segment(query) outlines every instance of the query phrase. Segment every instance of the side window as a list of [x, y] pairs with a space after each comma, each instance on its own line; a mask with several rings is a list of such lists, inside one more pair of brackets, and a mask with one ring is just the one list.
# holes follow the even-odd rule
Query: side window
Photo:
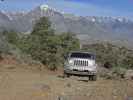
[[64, 59], [67, 60], [69, 56], [69, 53], [67, 53], [64, 55]]
[[97, 56], [93, 55], [92, 54], [91, 59], [95, 60], [97, 58], [95, 57]]
[[95, 60], [95, 56], [93, 54], [93, 60]]

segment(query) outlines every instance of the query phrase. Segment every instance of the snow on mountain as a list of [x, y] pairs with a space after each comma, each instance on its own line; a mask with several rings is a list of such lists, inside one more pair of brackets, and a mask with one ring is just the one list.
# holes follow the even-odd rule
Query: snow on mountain
[[89, 40], [91, 36], [93, 38], [97, 38], [101, 40], [108, 39], [115, 40], [119, 38], [119, 39], [132, 40], [131, 38], [133, 35], [133, 21], [130, 20], [122, 17], [114, 17], [106, 16], [108, 17], [89, 16], [83, 17], [85, 16], [77, 16], [73, 14], [69, 14], [58, 10], [49, 6], [50, 5], [40, 5], [40, 6], [35, 8], [28, 12], [7, 12], [1, 11], [0, 14], [0, 31], [4, 25], [4, 29], [8, 29], [11, 28], [16, 31], [21, 32], [29, 32], [32, 30], [33, 26], [37, 20], [41, 17], [45, 16], [49, 17], [49, 18], [52, 23], [52, 29], [53, 27], [56, 31], [56, 33], [67, 32], [72, 32], [83, 38], [82, 35], [90, 37], [88, 38]]
[[42, 5], [41, 4], [40, 9], [46, 11], [49, 9], [49, 6], [47, 5]]

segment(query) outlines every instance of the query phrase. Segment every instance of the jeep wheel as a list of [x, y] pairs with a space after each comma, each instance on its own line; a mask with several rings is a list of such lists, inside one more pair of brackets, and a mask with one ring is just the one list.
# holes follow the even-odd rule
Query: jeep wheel
[[88, 80], [95, 81], [97, 80], [97, 76], [95, 75], [90, 75], [88, 78]]
[[71, 76], [69, 74], [64, 72], [64, 78], [69, 78]]
[[97, 75], [93, 75], [92, 77], [92, 81], [96, 81], [97, 79]]

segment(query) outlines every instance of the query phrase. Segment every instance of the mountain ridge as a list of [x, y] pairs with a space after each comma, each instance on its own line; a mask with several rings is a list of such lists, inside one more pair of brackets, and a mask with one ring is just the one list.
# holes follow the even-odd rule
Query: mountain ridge
[[[35, 23], [39, 18], [44, 16], [49, 17], [50, 20], [52, 24], [52, 28], [56, 30], [56, 33], [69, 32], [71, 32], [75, 34], [79, 37], [79, 39], [83, 41], [91, 40], [99, 40], [103, 41], [108, 40], [114, 41], [121, 40], [127, 41], [131, 43], [133, 43], [132, 37], [133, 35], [133, 21], [125, 18], [123, 17], [107, 17], [89, 16], [77, 16], [73, 14], [69, 14], [62, 12], [59, 11], [47, 5], [41, 5], [32, 10], [28, 12], [10, 13], [12, 12], [4, 13], [0, 12], [0, 20], [4, 21], [3, 24], [0, 24], [2, 30], [2, 25], [4, 25], [4, 29], [10, 30], [14, 30], [18, 32], [22, 32], [23, 33], [32, 31], [32, 29]], [[5, 16], [4, 18], [3, 20], [3, 16]]]

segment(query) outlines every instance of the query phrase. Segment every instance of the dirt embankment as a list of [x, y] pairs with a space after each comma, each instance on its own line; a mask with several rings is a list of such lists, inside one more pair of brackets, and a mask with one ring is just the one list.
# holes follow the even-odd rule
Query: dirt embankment
[[[13, 61], [12, 63], [8, 61], [3, 61], [5, 62], [1, 62], [0, 67], [0, 100], [133, 100], [133, 81], [129, 80], [105, 80], [100, 78], [96, 81], [91, 81], [87, 82], [82, 78], [76, 77], [64, 78], [58, 76], [61, 74], [61, 71], [54, 73], [55, 72], [50, 72], [46, 70], [42, 72], [30, 70], [24, 68], [20, 68], [23, 66]], [[31, 67], [33, 66], [28, 66]]]

